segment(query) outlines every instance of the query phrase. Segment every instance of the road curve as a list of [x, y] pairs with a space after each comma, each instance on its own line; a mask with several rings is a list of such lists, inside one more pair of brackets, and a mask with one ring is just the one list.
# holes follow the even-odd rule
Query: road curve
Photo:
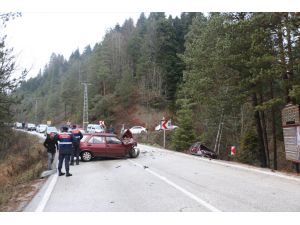
[[55, 174], [50, 177], [45, 185], [33, 200], [25, 209], [25, 211], [86, 212], [147, 212], [214, 211], [246, 212], [259, 211], [265, 212], [274, 211], [300, 211], [300, 181], [298, 177], [286, 175], [278, 172], [274, 173], [269, 170], [256, 168], [218, 160], [211, 160], [139, 144], [141, 155], [135, 159], [99, 159], [71, 167], [72, 177], [59, 177]]

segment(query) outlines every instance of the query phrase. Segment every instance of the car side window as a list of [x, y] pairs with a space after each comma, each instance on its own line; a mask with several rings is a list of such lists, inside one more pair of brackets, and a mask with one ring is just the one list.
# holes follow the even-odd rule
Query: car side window
[[122, 143], [118, 138], [114, 137], [106, 137], [107, 143], [108, 144], [122, 144]]
[[98, 144], [104, 144], [105, 142], [105, 141], [104, 137], [98, 136], [94, 136], [93, 138], [93, 142], [91, 143]]

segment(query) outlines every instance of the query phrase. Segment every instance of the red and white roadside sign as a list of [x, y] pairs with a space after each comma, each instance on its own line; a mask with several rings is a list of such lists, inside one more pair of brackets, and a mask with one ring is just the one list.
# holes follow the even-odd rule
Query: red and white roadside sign
[[168, 122], [170, 121], [164, 120], [166, 121], [162, 121], [162, 124], [161, 129], [168, 129]]
[[231, 156], [235, 156], [236, 154], [236, 147], [235, 146], [231, 146]]

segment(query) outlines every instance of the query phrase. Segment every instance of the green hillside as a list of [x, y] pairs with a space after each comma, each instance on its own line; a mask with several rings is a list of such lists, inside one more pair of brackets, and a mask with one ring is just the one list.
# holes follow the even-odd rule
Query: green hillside
[[[166, 17], [164, 13], [152, 13], [147, 17], [142, 13], [136, 24], [129, 18], [121, 25], [117, 25], [106, 33], [105, 37], [94, 46], [87, 46], [82, 53], [75, 49], [68, 60], [61, 55], [53, 54], [48, 64], [37, 76], [23, 83], [16, 94], [22, 101], [14, 110], [15, 120], [40, 123], [50, 120], [56, 125], [68, 121], [75, 123], [82, 123], [83, 93], [82, 81], [89, 81], [89, 122], [96, 122], [101, 119], [115, 126], [119, 126], [124, 123], [129, 126], [139, 124], [153, 129], [161, 116], [171, 117], [180, 128], [176, 131], [172, 142], [177, 150], [184, 150], [187, 146], [186, 140], [199, 140], [214, 149], [218, 130], [222, 132], [219, 152], [222, 158], [228, 158], [230, 146], [235, 145], [238, 149], [238, 159], [265, 167], [278, 167], [277, 160], [285, 164], [282, 142], [281, 110], [287, 102], [299, 103], [300, 91], [300, 66], [299, 29], [300, 13], [211, 13], [207, 15], [200, 13], [182, 13], [180, 18]], [[256, 144], [249, 148], [247, 140], [255, 140]]]

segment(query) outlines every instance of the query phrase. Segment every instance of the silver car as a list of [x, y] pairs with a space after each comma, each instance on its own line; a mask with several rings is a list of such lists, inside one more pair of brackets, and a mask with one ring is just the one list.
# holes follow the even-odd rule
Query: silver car
[[56, 127], [52, 126], [48, 126], [50, 127], [47, 127], [45, 132], [44, 135], [45, 136], [50, 135], [48, 134], [52, 133], [58, 134], [59, 133]]
[[44, 133], [46, 130], [48, 126], [45, 124], [40, 124], [36, 127], [36, 131], [40, 133]]

